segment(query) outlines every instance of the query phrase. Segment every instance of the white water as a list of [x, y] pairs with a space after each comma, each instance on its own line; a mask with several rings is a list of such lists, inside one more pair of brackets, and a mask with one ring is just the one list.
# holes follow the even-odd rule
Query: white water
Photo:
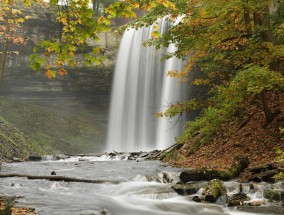
[[[151, 38], [151, 32], [154, 31], [154, 26], [137, 29], [133, 29], [127, 30], [124, 34], [121, 42], [114, 77], [111, 104], [107, 143], [106, 151], [135, 151], [159, 149], [163, 149], [174, 143], [175, 138], [180, 132], [182, 124], [181, 120], [173, 119], [169, 120], [165, 119], [155, 119], [154, 114], [163, 110], [174, 102], [182, 100], [185, 94], [185, 86], [178, 81], [166, 76], [167, 72], [171, 70], [177, 71], [183, 69], [183, 63], [180, 59], [173, 58], [166, 61], [161, 61], [166, 52], [175, 52], [175, 46], [171, 45], [167, 48], [162, 48], [156, 51], [155, 47], [144, 47], [142, 43]], [[171, 24], [164, 17], [158, 24], [161, 34], [167, 31]]]
[[[139, 162], [133, 161], [112, 159], [105, 157], [99, 158], [90, 156], [88, 161], [81, 161], [77, 158], [85, 159], [87, 157], [72, 157], [66, 160], [54, 161], [30, 162], [3, 164], [1, 167], [1, 174], [18, 173], [38, 176], [43, 175], [49, 176], [52, 171], [55, 171], [57, 176], [62, 176], [98, 180], [106, 181], [100, 184], [95, 184], [75, 182], [57, 182], [45, 180], [30, 180], [24, 177], [13, 177], [1, 178], [0, 183], [0, 196], [22, 196], [17, 201], [17, 206], [30, 207], [35, 207], [37, 215], [102, 215], [104, 211], [108, 211], [110, 215], [276, 215], [277, 213], [270, 212], [265, 206], [261, 206], [259, 210], [256, 208], [250, 213], [227, 207], [221, 202], [217, 204], [197, 203], [192, 201], [192, 196], [180, 196], [171, 188], [178, 180], [181, 169], [167, 167], [163, 167], [159, 161], [152, 161], [142, 160]], [[255, 193], [249, 193], [250, 197], [269, 202], [261, 196], [254, 196], [262, 192], [263, 188], [278, 185], [260, 184], [254, 187], [257, 189]], [[226, 182], [225, 184], [229, 192], [235, 193], [238, 192], [239, 183], [234, 182]], [[169, 183], [163, 183], [165, 173], [173, 181]], [[120, 182], [112, 185], [111, 181]], [[280, 183], [279, 187], [284, 187]]]

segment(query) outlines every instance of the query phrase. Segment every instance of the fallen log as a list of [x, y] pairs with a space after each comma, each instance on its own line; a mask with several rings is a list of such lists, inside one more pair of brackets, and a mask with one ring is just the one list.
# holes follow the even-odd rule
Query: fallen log
[[249, 162], [248, 158], [246, 157], [238, 157], [237, 159], [236, 157], [236, 162], [230, 167], [224, 170], [201, 169], [192, 169], [194, 170], [185, 171], [181, 173], [179, 178], [182, 183], [186, 183], [192, 181], [199, 181], [216, 179], [225, 180], [229, 180], [234, 178], [238, 176], [242, 170], [248, 166]]
[[85, 179], [70, 177], [53, 175], [49, 176], [38, 176], [22, 174], [12, 173], [10, 174], [0, 174], [0, 178], [13, 177], [25, 177], [32, 180], [39, 179], [54, 181], [58, 181], [73, 182], [91, 183], [100, 184], [105, 183], [118, 184], [122, 182], [123, 181], [117, 180], [99, 180], [89, 179]]
[[274, 182], [277, 180], [273, 177], [279, 173], [284, 172], [284, 162], [272, 162], [274, 163], [270, 163], [263, 165], [253, 167], [244, 169], [240, 176], [240, 182], [250, 182], [248, 181], [261, 182], [263, 181], [268, 182]]

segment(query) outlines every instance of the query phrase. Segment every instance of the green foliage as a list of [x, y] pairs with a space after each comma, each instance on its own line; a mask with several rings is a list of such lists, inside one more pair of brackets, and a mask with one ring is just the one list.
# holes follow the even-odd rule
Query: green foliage
[[[176, 57], [188, 59], [186, 65], [182, 71], [175, 72], [169, 71], [169, 76], [182, 79], [187, 79], [188, 75], [193, 68], [199, 68], [206, 77], [192, 82], [197, 85], [206, 85], [210, 88], [207, 101], [200, 103], [197, 99], [173, 104], [164, 112], [156, 115], [162, 117], [171, 117], [182, 114], [188, 110], [204, 108], [202, 114], [193, 122], [187, 123], [183, 134], [179, 141], [186, 141], [191, 138], [200, 137], [204, 143], [218, 131], [222, 122], [228, 118], [238, 104], [250, 96], [254, 96], [266, 91], [275, 91], [284, 88], [284, 81], [283, 77], [284, 71], [284, 2], [276, 0], [248, 1], [237, 0], [200, 0], [196, 1], [172, 0], [129, 0], [113, 2], [105, 11], [105, 16], [99, 18], [95, 17], [88, 0], [69, 0], [67, 6], [58, 7], [57, 21], [61, 24], [62, 28], [60, 37], [50, 41], [40, 41], [31, 56], [32, 68], [37, 69], [45, 67], [47, 77], [52, 78], [58, 74], [63, 75], [67, 73], [63, 66], [77, 66], [75, 55], [80, 51], [80, 47], [88, 47], [88, 39], [95, 43], [98, 39], [98, 33], [110, 30], [110, 19], [117, 17], [125, 17], [133, 20], [125, 27], [137, 28], [155, 23], [157, 19], [166, 15], [174, 24], [167, 34], [159, 35], [154, 29], [151, 39], [145, 42], [146, 45], [153, 45], [159, 48], [174, 42], [177, 47], [177, 51], [169, 54], [164, 58]], [[100, 49], [96, 48], [89, 53], [85, 55], [86, 64], [100, 64], [104, 59]], [[136, 19], [136, 9], [142, 9], [148, 13]], [[57, 58], [56, 63], [49, 60], [53, 55]], [[58, 1], [54, 0], [49, 3], [57, 6]], [[44, 53], [40, 57], [39, 53]]]
[[25, 137], [24, 134], [11, 124], [3, 118], [0, 115], [0, 137], [1, 141], [0, 150], [0, 157], [6, 159], [10, 159], [14, 157], [20, 158], [24, 158], [30, 154], [35, 153], [41, 154], [43, 151], [37, 144], [33, 144], [30, 140]]
[[284, 85], [284, 78], [279, 72], [272, 71], [267, 68], [256, 66], [249, 66], [249, 67], [237, 73], [230, 83], [228, 87], [220, 87], [219, 93], [227, 102], [236, 103], [240, 102], [247, 97], [252, 95], [256, 95], [264, 91], [281, 89]]
[[[197, 132], [201, 138], [203, 143], [209, 140], [211, 136], [215, 134], [220, 128], [221, 123], [227, 120], [234, 110], [239, 103], [250, 96], [258, 95], [262, 91], [279, 89], [284, 87], [284, 77], [280, 73], [268, 70], [269, 69], [256, 66], [252, 66], [237, 73], [235, 77], [230, 81], [229, 81], [227, 86], [223, 85], [219, 86], [217, 93], [208, 101], [212, 106], [207, 107], [199, 117], [195, 120], [187, 123], [184, 130], [183, 134], [179, 141], [182, 142], [195, 137]], [[170, 112], [171, 107], [170, 109], [165, 112]]]
[[[53, 78], [60, 74], [62, 76], [67, 74], [66, 67], [67, 66], [75, 67], [77, 64], [76, 55], [83, 49], [88, 47], [90, 43], [95, 44], [99, 39], [99, 33], [109, 31], [110, 29], [110, 20], [105, 17], [95, 17], [93, 10], [89, 5], [89, 0], [84, 0], [80, 1], [74, 0], [68, 0], [68, 5], [57, 5], [59, 1], [55, 0], [56, 1], [50, 1], [50, 4], [58, 7], [57, 14], [54, 14], [61, 27], [58, 38], [54, 38], [50, 40], [45, 40], [39, 41], [33, 51], [34, 53], [30, 56], [31, 64], [31, 68], [38, 71], [41, 67], [45, 69], [45, 73], [48, 78]], [[89, 53], [84, 56], [86, 65], [92, 64], [100, 64], [105, 59], [101, 49], [95, 47]]]
[[[99, 144], [103, 141], [104, 133], [98, 125], [98, 123], [92, 117], [88, 118], [80, 115], [79, 113], [75, 114], [65, 111], [54, 110], [51, 108], [46, 108], [39, 106], [8, 100], [0, 99], [0, 114], [1, 112], [0, 120], [1, 122], [1, 116], [5, 117], [4, 121], [17, 127], [20, 131], [17, 132], [13, 129], [4, 130], [4, 128], [0, 127], [0, 140], [2, 133], [6, 141], [14, 140], [9, 144], [0, 144], [0, 153], [1, 151], [1, 147], [5, 148], [6, 154], [12, 155], [12, 146], [27, 155], [39, 151], [34, 149], [36, 146], [45, 150], [45, 153], [52, 154], [68, 153], [72, 154], [83, 153], [99, 150]], [[27, 150], [20, 147], [24, 145]], [[24, 135], [28, 137], [28, 141], [24, 137]], [[0, 125], [7, 125], [4, 123], [0, 123]]]
[[199, 108], [200, 106], [196, 99], [194, 99], [184, 102], [180, 102], [172, 104], [168, 109], [161, 113], [157, 113], [156, 116], [157, 117], [168, 117], [170, 118], [180, 114], [180, 115], [187, 110], [195, 110]]
[[[280, 149], [279, 148], [276, 152], [277, 156], [277, 160], [280, 162], [284, 162], [284, 151]], [[277, 180], [283, 180], [284, 178], [284, 172], [281, 172], [275, 176], [273, 177]], [[284, 134], [284, 129], [282, 128], [281, 132], [283, 132]]]
[[216, 134], [216, 133], [219, 129], [222, 122], [227, 119], [228, 116], [231, 111], [231, 107], [226, 105], [225, 104], [222, 108], [218, 108], [210, 107], [206, 108], [203, 112], [198, 118], [193, 121], [190, 121], [186, 123], [182, 136], [178, 139], [178, 142], [185, 142], [190, 139], [195, 138], [200, 138], [202, 143], [203, 143], [209, 140], [212, 135]]

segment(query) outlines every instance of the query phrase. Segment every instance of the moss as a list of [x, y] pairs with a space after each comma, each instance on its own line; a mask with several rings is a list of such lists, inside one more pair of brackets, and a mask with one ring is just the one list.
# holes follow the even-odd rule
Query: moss
[[205, 200], [206, 202], [210, 202], [214, 203], [220, 196], [226, 195], [226, 189], [222, 181], [218, 179], [214, 179], [210, 181], [209, 181], [207, 186], [205, 190]]
[[33, 143], [28, 139], [26, 138], [24, 134], [13, 125], [4, 119], [0, 116], [0, 143], [1, 141], [0, 148], [0, 158], [3, 159], [10, 159], [14, 157], [23, 158], [27, 156], [31, 153], [36, 153], [40, 154], [43, 152], [39, 146]]
[[177, 160], [179, 158], [179, 154], [178, 150], [175, 149], [173, 150], [163, 152], [160, 156], [160, 160], [165, 161], [163, 162], [167, 162], [173, 160]]
[[202, 143], [197, 140], [196, 141], [195, 139], [194, 144], [190, 145], [188, 150], [186, 154], [186, 156], [189, 156], [193, 154], [200, 148], [201, 144]]
[[275, 200], [275, 201], [279, 201], [283, 200], [284, 196], [284, 191], [280, 190], [265, 190], [264, 193], [264, 197], [270, 200], [270, 201]]
[[218, 179], [213, 179], [215, 180], [211, 180], [208, 184], [214, 191], [216, 195], [225, 195], [226, 193], [226, 188], [225, 188], [223, 183], [222, 181]]
[[[6, 122], [9, 122], [23, 132], [15, 132], [11, 137], [10, 133], [0, 136], [3, 139], [10, 142], [13, 147], [17, 149], [17, 143], [26, 141], [30, 142], [25, 146], [32, 148], [36, 146], [44, 149], [46, 153], [50, 154], [65, 153], [75, 154], [78, 153], [88, 153], [95, 152], [100, 149], [99, 144], [103, 142], [105, 134], [98, 122], [89, 118], [63, 111], [38, 106], [11, 100], [0, 98], [0, 113]], [[29, 139], [27, 140], [24, 136], [29, 137]], [[30, 152], [32, 149], [28, 149]]]

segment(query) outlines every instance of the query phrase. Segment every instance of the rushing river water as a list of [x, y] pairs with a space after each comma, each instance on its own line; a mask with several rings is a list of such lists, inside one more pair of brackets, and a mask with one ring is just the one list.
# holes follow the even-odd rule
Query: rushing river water
[[[17, 201], [19, 206], [32, 207], [36, 208], [37, 214], [44, 215], [99, 215], [103, 214], [120, 215], [237, 215], [252, 215], [257, 213], [245, 213], [233, 208], [227, 208], [221, 204], [214, 204], [196, 203], [191, 200], [192, 196], [178, 196], [171, 188], [172, 184], [177, 182], [180, 169], [165, 167], [158, 161], [151, 161], [143, 160], [139, 162], [126, 160], [112, 160], [101, 157], [74, 157], [68, 160], [33, 162], [2, 164], [1, 174], [13, 173], [17, 173], [33, 175], [50, 175], [52, 171], [56, 172], [57, 176], [62, 176], [89, 179], [97, 179], [118, 182], [117, 184], [108, 182], [100, 184], [83, 183], [73, 182], [57, 182], [45, 180], [29, 180], [23, 177], [0, 178], [0, 195], [21, 196]], [[163, 183], [163, 173], [166, 173], [173, 179], [172, 183]]]

